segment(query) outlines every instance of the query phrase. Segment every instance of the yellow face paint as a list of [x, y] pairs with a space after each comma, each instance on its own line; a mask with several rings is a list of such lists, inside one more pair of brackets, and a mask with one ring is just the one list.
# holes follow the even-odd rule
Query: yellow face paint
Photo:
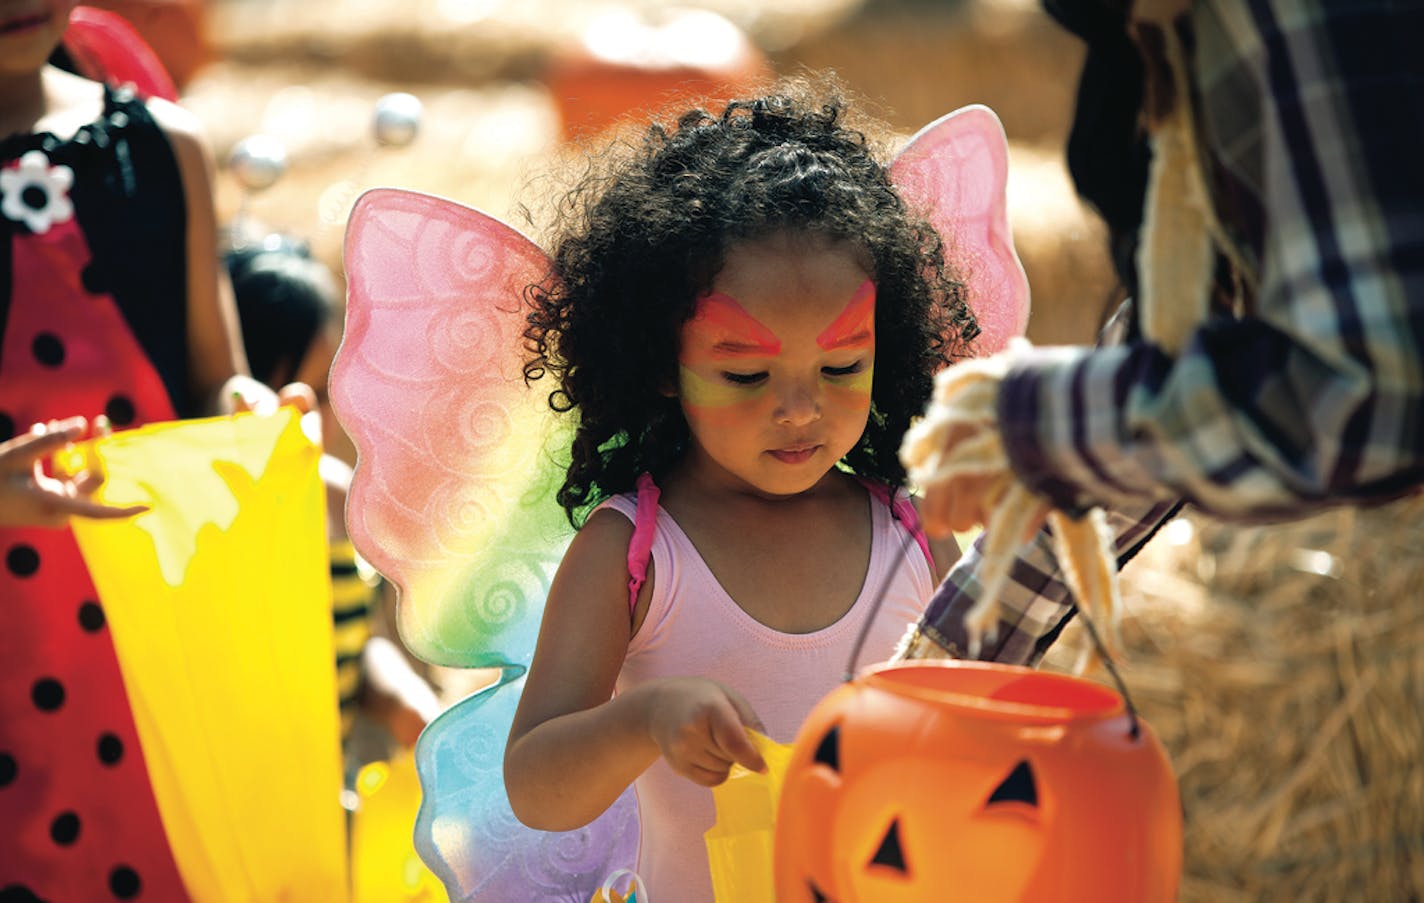
[[[680, 392], [689, 414], [716, 426], [729, 426], [767, 398], [767, 380], [738, 382], [740, 360], [751, 366], [782, 357], [782, 340], [728, 294], [712, 293], [700, 299], [694, 317], [684, 326], [680, 359]], [[827, 404], [846, 409], [864, 409], [873, 384], [875, 285], [866, 279], [836, 318], [816, 336], [816, 345], [822, 352], [847, 352], [852, 356], [870, 350], [870, 359], [853, 372], [838, 374], [835, 367], [822, 367], [821, 374]]]
[[684, 326], [679, 364], [681, 389], [684, 404], [697, 409], [712, 409], [747, 403], [765, 394], [765, 385], [742, 385], [729, 381], [725, 375], [727, 365], [742, 359], [771, 358], [781, 354], [781, 343], [774, 333], [749, 313], [733, 297], [720, 293], [711, 293], [698, 300], [695, 316]]
[[[817, 345], [825, 351], [874, 351], [874, 321], [876, 293], [874, 283], [867, 279], [858, 289], [844, 310], [817, 338]], [[864, 404], [864, 396], [870, 395], [873, 384], [873, 367], [874, 357], [872, 352], [869, 363], [857, 373], [844, 375], [824, 374], [828, 387], [828, 395], [837, 403], [859, 406]]]

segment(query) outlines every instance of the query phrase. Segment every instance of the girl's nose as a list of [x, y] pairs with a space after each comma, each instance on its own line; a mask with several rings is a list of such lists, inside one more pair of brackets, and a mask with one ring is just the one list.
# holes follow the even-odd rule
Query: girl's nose
[[814, 422], [821, 418], [821, 400], [818, 386], [814, 388], [798, 385], [788, 387], [781, 392], [775, 415], [777, 422], [792, 426], [799, 426]]

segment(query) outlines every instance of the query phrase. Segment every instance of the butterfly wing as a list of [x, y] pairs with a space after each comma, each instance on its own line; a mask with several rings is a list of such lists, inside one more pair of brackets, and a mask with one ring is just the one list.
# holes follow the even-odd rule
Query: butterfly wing
[[553, 496], [563, 477], [557, 450], [569, 444], [548, 409], [543, 390], [525, 386], [519, 356], [525, 322], [524, 289], [548, 275], [549, 259], [532, 241], [497, 219], [450, 201], [408, 191], [376, 188], [360, 197], [348, 222], [345, 250], [348, 291], [347, 326], [332, 369], [331, 403], [359, 452], [347, 508], [348, 531], [359, 552], [397, 587], [399, 632], [411, 651], [434, 664], [502, 669], [499, 682], [442, 713], [423, 733], [415, 756], [424, 794], [416, 830], [417, 849], [456, 899], [508, 903], [536, 898], [586, 901], [605, 875], [635, 860], [637, 830], [631, 791], [597, 821], [575, 832], [547, 833], [527, 829], [515, 819], [503, 788], [502, 761], [508, 731], [534, 646], [549, 582], [573, 532]]
[[409, 191], [376, 188], [359, 198], [348, 225], [345, 254], [348, 288], [347, 326], [332, 369], [332, 405], [359, 452], [347, 509], [348, 530], [355, 546], [398, 590], [400, 636], [416, 655], [438, 665], [497, 668], [525, 664], [531, 658], [548, 583], [573, 532], [553, 498], [561, 473], [554, 456], [559, 436], [541, 392], [525, 387], [519, 357], [524, 325], [523, 289], [547, 275], [548, 259], [532, 241], [498, 220], [453, 202]]
[[1011, 338], [1025, 334], [1030, 308], [1028, 280], [1015, 250], [1008, 221], [1006, 192], [1008, 167], [1007, 140], [998, 116], [985, 105], [970, 105], [948, 114], [922, 128], [891, 162], [890, 175], [906, 202], [930, 221], [944, 239], [946, 260], [967, 284], [967, 300], [980, 325], [979, 347], [983, 355], [1002, 350]]
[[539, 832], [523, 826], [512, 812], [503, 785], [503, 754], [523, 681], [507, 677], [498, 684], [463, 700], [439, 716], [423, 731], [415, 752], [424, 795], [415, 827], [416, 846], [423, 860], [441, 878], [452, 900], [482, 903], [526, 903], [532, 899], [554, 903], [586, 903], [608, 874], [636, 864], [639, 827], [633, 790], [629, 787], [604, 814], [582, 828], [566, 832]]

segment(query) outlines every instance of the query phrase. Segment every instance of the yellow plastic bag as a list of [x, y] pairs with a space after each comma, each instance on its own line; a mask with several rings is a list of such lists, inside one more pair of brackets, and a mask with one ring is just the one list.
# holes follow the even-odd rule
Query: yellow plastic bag
[[186, 887], [195, 901], [345, 901], [348, 897], [337, 705], [323, 487], [317, 473], [319, 449], [303, 435], [295, 410], [155, 424], [96, 441], [91, 449], [107, 475], [98, 497], [113, 505], [148, 504], [150, 511], [123, 521], [73, 521], [74, 530], [105, 609], [164, 826]]
[[360, 769], [355, 782], [359, 803], [352, 820], [353, 903], [446, 903], [448, 896], [438, 879], [420, 860], [413, 844], [414, 826], [421, 799], [421, 792], [412, 752], [407, 749], [388, 761], [371, 763]]
[[748, 734], [766, 762], [769, 770], [763, 775], [738, 766], [733, 766], [727, 780], [713, 789], [717, 821], [704, 835], [716, 903], [774, 903], [773, 874], [773, 847], [775, 814], [785, 773], [791, 754], [791, 746], [776, 743], [758, 732], [748, 730]]

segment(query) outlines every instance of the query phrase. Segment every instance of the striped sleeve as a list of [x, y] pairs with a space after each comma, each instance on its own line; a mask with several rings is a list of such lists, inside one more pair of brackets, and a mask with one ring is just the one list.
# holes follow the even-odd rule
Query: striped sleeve
[[1250, 211], [1233, 225], [1260, 265], [1254, 311], [1242, 316], [1219, 314], [1206, 322], [1176, 358], [1142, 342], [1114, 348], [1043, 350], [1014, 369], [1005, 380], [998, 411], [1011, 466], [1026, 483], [1064, 508], [1153, 503], [1179, 496], [1223, 519], [1252, 520], [1298, 516], [1331, 504], [1387, 500], [1424, 482], [1424, 168], [1407, 158], [1424, 144], [1424, 57], [1407, 35], [1424, 34], [1424, 6], [1378, 2], [1198, 2], [1194, 16], [1201, 111], [1215, 185], [1230, 185], [1229, 211]]

